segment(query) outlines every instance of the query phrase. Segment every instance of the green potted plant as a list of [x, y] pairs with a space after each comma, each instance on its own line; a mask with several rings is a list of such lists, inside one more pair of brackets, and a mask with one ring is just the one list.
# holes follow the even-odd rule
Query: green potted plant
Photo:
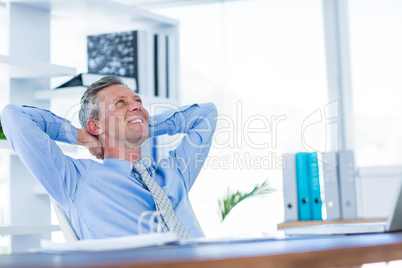
[[6, 137], [3, 131], [1, 123], [1, 119], [0, 122], [0, 139], [6, 139]]
[[226, 194], [222, 199], [218, 200], [219, 210], [219, 211], [222, 223], [235, 206], [246, 199], [253, 197], [260, 196], [264, 196], [269, 194], [275, 191], [274, 189], [269, 186], [269, 181], [267, 180], [261, 184], [256, 186], [249, 192], [243, 193], [239, 191], [233, 192], [232, 193], [228, 187], [228, 189]]

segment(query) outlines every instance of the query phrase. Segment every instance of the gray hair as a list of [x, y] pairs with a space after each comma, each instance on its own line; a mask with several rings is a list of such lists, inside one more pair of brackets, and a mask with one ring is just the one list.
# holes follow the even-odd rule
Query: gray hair
[[119, 77], [112, 75], [108, 75], [95, 82], [90, 85], [83, 95], [81, 99], [81, 107], [79, 113], [79, 120], [82, 127], [85, 128], [88, 120], [93, 119], [99, 119], [100, 114], [99, 109], [99, 101], [96, 96], [99, 91], [107, 87], [114, 85], [122, 85], [127, 86]]

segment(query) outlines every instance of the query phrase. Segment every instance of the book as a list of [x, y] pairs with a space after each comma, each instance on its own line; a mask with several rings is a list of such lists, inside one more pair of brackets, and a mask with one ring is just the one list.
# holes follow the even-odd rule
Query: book
[[340, 206], [340, 194], [339, 190], [338, 167], [338, 154], [335, 152], [327, 152], [324, 154], [322, 154], [322, 173], [324, 184], [324, 189], [325, 199], [324, 201], [326, 209], [327, 216], [327, 220], [337, 220], [341, 219]]
[[297, 190], [298, 210], [298, 217], [300, 221], [305, 221], [312, 220], [312, 212], [310, 202], [310, 187], [308, 169], [308, 164], [307, 153], [300, 152], [295, 154], [296, 164]]
[[171, 79], [170, 78], [171, 74], [174, 74], [174, 71], [173, 73], [170, 71], [174, 70], [174, 66], [171, 67], [171, 66], [174, 61], [170, 60], [174, 58], [174, 52], [173, 38], [171, 38], [167, 35], [165, 39], [166, 49], [166, 61], [165, 59], [166, 65], [166, 98], [169, 98], [170, 96]]
[[108, 33], [104, 34], [87, 36], [88, 69], [88, 73], [94, 73], [106, 75], [113, 75], [133, 78], [138, 82], [139, 64], [138, 59], [139, 53], [139, 49], [138, 45], [141, 31], [126, 31], [128, 32]]
[[310, 204], [312, 213], [312, 220], [322, 220], [322, 202], [321, 195], [320, 178], [318, 162], [317, 156], [317, 152], [313, 152], [311, 153], [307, 153], [306, 155], [308, 166], [308, 172], [310, 191], [309, 190], [310, 196]]
[[296, 169], [296, 165], [295, 154], [286, 154], [282, 155], [284, 160], [283, 175], [283, 187], [284, 209], [285, 221], [298, 221], [298, 207], [297, 192]]
[[[54, 89], [58, 89], [70, 87], [81, 87], [79, 86], [87, 87], [94, 83], [106, 75], [87, 73], [80, 73], [61, 85]], [[136, 91], [137, 87], [136, 86], [136, 82], [134, 78], [120, 77], [119, 77], [128, 87], [134, 91]]]
[[150, 51], [148, 39], [150, 34], [144, 31], [137, 31], [137, 75], [135, 78], [137, 81], [137, 88], [136, 92], [142, 94], [151, 95], [149, 92], [152, 87], [150, 81], [147, 80], [147, 73], [152, 73], [152, 67], [149, 61], [149, 55]]
[[339, 177], [340, 192], [341, 208], [341, 218], [346, 220], [347, 219], [357, 219], [357, 211], [356, 182], [355, 173], [354, 156], [353, 151], [339, 151], [339, 163], [338, 167]]
[[169, 97], [168, 88], [168, 80], [169, 82], [168, 76], [169, 72], [168, 67], [169, 69], [168, 62], [169, 60], [168, 55], [169, 51], [168, 50], [168, 37], [164, 35], [160, 34], [155, 34], [154, 37], [154, 96]]

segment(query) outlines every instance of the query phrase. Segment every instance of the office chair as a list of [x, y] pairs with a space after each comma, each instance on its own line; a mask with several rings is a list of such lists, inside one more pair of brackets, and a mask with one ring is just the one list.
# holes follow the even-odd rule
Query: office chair
[[195, 223], [203, 237], [205, 237], [205, 235], [201, 227], [192, 207], [191, 202], [189, 202], [189, 207], [193, 216]]
[[66, 242], [70, 242], [79, 240], [79, 239], [71, 225], [69, 220], [64, 213], [58, 206], [55, 201], [51, 198], [51, 201], [53, 205], [57, 218], [59, 222], [60, 228], [65, 238]]
[[[60, 228], [65, 238], [66, 242], [70, 242], [79, 240], [79, 239], [71, 225], [70, 221], [69, 220], [64, 213], [58, 206], [55, 201], [51, 198], [50, 198], [54, 208], [57, 218], [59, 222]], [[193, 215], [195, 222], [202, 235], [202, 236], [206, 237], [205, 236], [193, 210], [191, 203], [189, 203], [190, 210]]]

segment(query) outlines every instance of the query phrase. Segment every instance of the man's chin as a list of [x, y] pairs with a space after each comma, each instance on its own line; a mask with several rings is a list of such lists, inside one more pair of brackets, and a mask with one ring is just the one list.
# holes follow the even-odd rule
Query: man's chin
[[149, 138], [147, 137], [143, 137], [139, 139], [127, 140], [126, 139], [125, 145], [130, 148], [138, 148], [142, 146], [146, 141]]

